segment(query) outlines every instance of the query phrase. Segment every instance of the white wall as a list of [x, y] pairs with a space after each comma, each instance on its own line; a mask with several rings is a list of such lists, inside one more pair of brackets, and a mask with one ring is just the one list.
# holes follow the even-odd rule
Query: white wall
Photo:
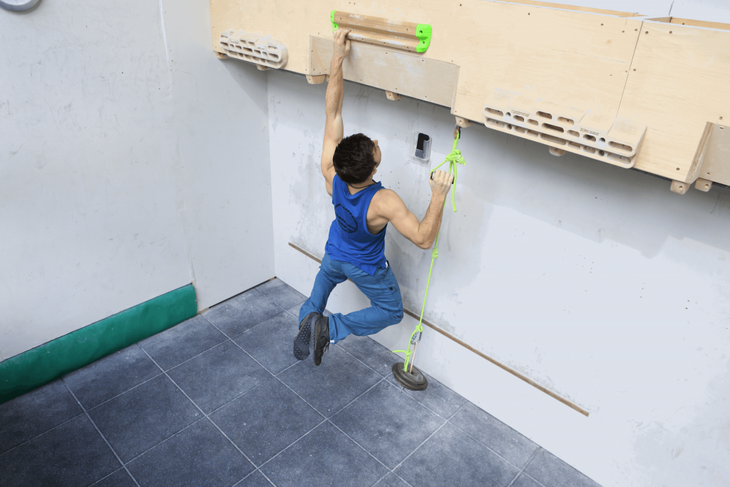
[[[447, 207], [425, 318], [484, 352], [590, 411], [587, 418], [427, 328], [418, 350], [418, 366], [605, 486], [730, 486], [730, 400], [730, 189], [716, 186], [708, 194], [693, 190], [682, 196], [669, 191], [669, 181], [573, 155], [557, 158], [549, 155], [546, 147], [477, 126], [465, 129], [459, 146], [468, 164], [459, 170], [455, 214]], [[309, 86], [301, 76], [272, 71], [268, 78], [276, 275], [308, 295], [319, 266], [287, 245], [290, 241], [321, 257], [334, 214], [318, 168], [323, 133], [325, 85]], [[345, 134], [363, 132], [379, 140], [384, 159], [376, 179], [399, 193], [420, 219], [429, 200], [428, 171], [450, 152], [454, 120], [448, 109], [406, 99], [390, 103], [381, 91], [346, 82], [344, 110]], [[420, 312], [431, 252], [419, 250], [389, 227], [385, 251], [399, 280], [406, 307]], [[672, 15], [719, 21], [729, 10], [722, 3], [676, 1]], [[345, 313], [369, 305], [350, 282], [337, 288], [327, 308]], [[404, 348], [416, 321], [409, 318], [374, 337], [392, 350]], [[435, 142], [429, 167], [409, 158], [410, 142], [416, 132], [427, 132]]]
[[216, 60], [211, 48], [209, 6], [207, 1], [78, 1], [56, 2], [45, 0], [35, 10], [22, 14], [0, 11], [0, 270], [0, 361], [144, 301], [194, 281], [201, 310], [273, 276], [272, 232], [268, 161], [266, 79], [250, 65]]

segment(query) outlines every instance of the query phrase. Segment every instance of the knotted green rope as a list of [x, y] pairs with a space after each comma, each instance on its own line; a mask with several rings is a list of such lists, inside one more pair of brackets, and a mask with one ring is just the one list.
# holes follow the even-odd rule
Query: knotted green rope
[[[408, 350], [395, 350], [394, 353], [405, 353], [404, 372], [408, 372], [408, 365], [411, 356], [415, 351], [415, 346], [420, 341], [423, 330], [422, 324], [426, 301], [430, 284], [434, 262], [438, 257], [438, 241], [441, 233], [439, 229], [432, 253], [432, 258], [430, 266], [426, 289], [418, 325], [410, 336]], [[465, 165], [466, 163], [460, 151], [456, 149], [460, 136], [460, 130], [458, 126], [454, 133], [454, 139], [452, 151], [441, 164], [431, 170], [431, 174], [447, 162], [449, 163], [449, 174], [453, 173], [454, 177], [452, 191], [452, 205], [454, 212], [456, 212], [455, 199], [455, 186], [457, 175], [457, 164]], [[410, 350], [413, 344], [414, 350]], [[446, 201], [443, 202], [445, 207]]]

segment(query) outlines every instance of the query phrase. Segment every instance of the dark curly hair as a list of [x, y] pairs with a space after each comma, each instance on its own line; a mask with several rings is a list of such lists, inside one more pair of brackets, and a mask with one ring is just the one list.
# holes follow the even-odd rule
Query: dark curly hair
[[376, 165], [373, 153], [375, 148], [375, 144], [370, 138], [362, 134], [354, 134], [343, 139], [336, 148], [333, 157], [334, 168], [337, 174], [342, 181], [348, 184], [360, 184], [366, 182], [371, 175]]

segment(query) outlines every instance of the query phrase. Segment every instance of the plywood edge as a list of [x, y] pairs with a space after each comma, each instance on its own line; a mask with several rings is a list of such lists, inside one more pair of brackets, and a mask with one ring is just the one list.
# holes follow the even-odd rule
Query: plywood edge
[[687, 26], [705, 28], [709, 29], [730, 31], [730, 24], [724, 23], [713, 22], [679, 18], [673, 17], [661, 17], [657, 18], [647, 18], [643, 20], [653, 22], [664, 23]]
[[642, 17], [642, 14], [621, 11], [601, 9], [548, 2], [544, 2], [533, 0], [488, 0], [497, 3], [519, 4], [538, 7], [539, 8], [548, 8], [562, 10], [574, 11], [586, 13], [624, 17]]
[[709, 139], [712, 132], [713, 123], [707, 121], [701, 137], [691, 165], [684, 182], [690, 183], [694, 182], [697, 178], [705, 157], [707, 151]]

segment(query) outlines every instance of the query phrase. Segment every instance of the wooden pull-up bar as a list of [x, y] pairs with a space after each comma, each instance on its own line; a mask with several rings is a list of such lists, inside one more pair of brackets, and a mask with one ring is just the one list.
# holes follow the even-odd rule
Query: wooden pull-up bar
[[350, 30], [349, 39], [353, 41], [358, 41], [376, 45], [405, 50], [411, 52], [424, 52], [429, 48], [432, 30], [430, 24], [420, 24], [393, 20], [377, 17], [355, 14], [337, 11], [332, 11], [331, 18], [334, 30], [341, 28]]

